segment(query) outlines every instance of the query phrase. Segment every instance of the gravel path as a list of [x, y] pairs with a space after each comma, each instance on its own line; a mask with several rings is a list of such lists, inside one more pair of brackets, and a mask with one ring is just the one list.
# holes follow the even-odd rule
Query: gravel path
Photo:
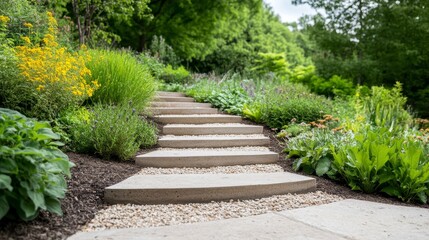
[[175, 151], [173, 152], [182, 151], [263, 151], [268, 152], [271, 150], [267, 147], [263, 147], [253, 146], [255, 147], [249, 146], [245, 146], [247, 147], [238, 147], [218, 148], [159, 148], [155, 150], [170, 151]]
[[301, 194], [291, 194], [274, 196], [260, 199], [224, 202], [198, 203], [188, 204], [152, 205], [113, 205], [98, 212], [92, 221], [83, 227], [83, 231], [92, 231], [115, 228], [140, 228], [181, 224], [188, 223], [204, 222], [218, 220], [243, 217], [298, 208], [330, 203], [333, 202], [343, 200], [341, 197], [318, 191], [316, 192]]
[[283, 168], [279, 165], [275, 164], [259, 164], [255, 165], [249, 165], [243, 166], [239, 165], [235, 166], [222, 166], [207, 168], [148, 168], [144, 168], [137, 174], [141, 175], [145, 175], [168, 174], [226, 174], [249, 173], [257, 173], [284, 172]]
[[212, 134], [214, 135], [162, 135], [158, 138], [161, 139], [179, 139], [177, 140], [184, 139], [190, 139], [199, 138], [206, 139], [204, 138], [217, 139], [221, 139], [228, 138], [237, 139], [250, 138], [248, 139], [257, 138], [263, 138], [266, 136], [262, 134], [255, 134], [239, 135], [235, 134], [231, 135], [226, 134], [224, 135], [218, 135]]

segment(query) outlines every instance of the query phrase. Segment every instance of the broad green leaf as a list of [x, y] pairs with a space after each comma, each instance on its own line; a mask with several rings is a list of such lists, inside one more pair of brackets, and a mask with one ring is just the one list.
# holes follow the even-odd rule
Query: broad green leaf
[[421, 202], [425, 204], [427, 203], [427, 196], [425, 192], [423, 191], [422, 191], [418, 193], [417, 192], [417, 196], [420, 201]]
[[35, 216], [37, 213], [37, 209], [33, 203], [28, 199], [20, 199], [20, 209], [18, 210], [21, 210], [23, 215], [20, 217], [25, 220], [30, 220], [35, 217]]
[[58, 216], [62, 216], [62, 212], [61, 205], [60, 201], [54, 198], [48, 197], [45, 198], [46, 206], [48, 211], [60, 215]]
[[6, 198], [6, 196], [2, 195], [4, 196], [0, 196], [0, 219], [2, 219], [8, 212], [10, 208], [9, 204]]
[[60, 136], [52, 131], [50, 128], [42, 128], [38, 130], [38, 140], [43, 140], [52, 139], [59, 140], [60, 138]]
[[392, 185], [390, 185], [386, 187], [381, 190], [381, 192], [387, 193], [388, 195], [396, 197], [400, 197], [401, 196], [400, 191], [399, 189], [398, 191], [398, 188]]
[[319, 176], [321, 176], [328, 172], [330, 168], [331, 164], [331, 160], [329, 158], [325, 157], [322, 157], [318, 162], [316, 169], [316, 174]]
[[11, 180], [10, 176], [6, 175], [0, 174], [0, 189], [7, 189], [8, 191], [12, 191], [13, 189], [12, 184], [11, 186], [12, 182], [12, 178]]

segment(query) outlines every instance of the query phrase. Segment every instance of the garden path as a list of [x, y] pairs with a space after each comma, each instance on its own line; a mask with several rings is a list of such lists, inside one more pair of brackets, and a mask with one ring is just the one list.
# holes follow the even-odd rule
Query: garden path
[[[157, 150], [136, 157], [136, 163], [146, 169], [162, 169], [171, 174], [145, 174], [145, 170], [138, 174], [105, 189], [105, 200], [110, 203], [133, 204], [176, 204], [200, 202], [227, 201], [231, 199], [253, 199], [289, 193], [314, 191], [316, 184], [315, 179], [287, 172], [273, 171], [270, 167], [254, 172], [234, 172], [212, 170], [218, 167], [239, 165], [256, 166], [272, 164], [278, 162], [278, 154], [268, 149], [269, 139], [262, 134], [262, 127], [258, 126], [242, 124], [240, 117], [222, 114], [208, 104], [197, 103], [179, 93], [165, 93], [159, 92], [157, 101], [152, 104], [155, 120], [164, 125]], [[327, 204], [258, 215], [214, 221], [158, 227], [140, 228], [122, 228], [78, 233], [70, 238], [74, 240], [93, 239], [223, 239], [390, 239], [429, 239], [429, 209], [397, 206], [372, 202], [348, 199]], [[177, 168], [200, 168], [187, 173], [174, 174]]]

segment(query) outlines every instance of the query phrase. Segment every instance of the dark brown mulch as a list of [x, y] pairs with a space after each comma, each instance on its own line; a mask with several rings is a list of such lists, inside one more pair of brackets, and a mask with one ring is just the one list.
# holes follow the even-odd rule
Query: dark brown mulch
[[63, 239], [73, 234], [93, 218], [96, 212], [108, 206], [103, 201], [103, 192], [104, 188], [113, 184], [117, 183], [138, 172], [141, 169], [132, 162], [123, 162], [107, 161], [91, 156], [73, 153], [68, 153], [69, 159], [77, 165], [72, 169], [72, 178], [68, 180], [68, 191], [65, 198], [62, 201], [63, 216], [62, 217], [45, 212], [43, 212], [34, 220], [30, 222], [17, 222], [4, 220], [0, 221], [0, 239]]

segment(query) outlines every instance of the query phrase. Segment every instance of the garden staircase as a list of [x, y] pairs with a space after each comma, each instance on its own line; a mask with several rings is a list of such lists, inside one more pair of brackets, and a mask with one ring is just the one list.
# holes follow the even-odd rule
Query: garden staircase
[[[164, 126], [158, 142], [160, 149], [136, 157], [136, 164], [145, 167], [168, 168], [194, 167], [203, 168], [222, 166], [265, 164], [278, 162], [278, 154], [268, 150], [256, 150], [250, 146], [268, 146], [270, 142], [269, 138], [263, 135], [263, 127], [251, 125], [242, 124], [239, 116], [221, 114], [208, 103], [198, 103], [180, 93], [158, 92], [157, 101], [153, 102], [150, 110], [155, 114], [154, 119]], [[236, 199], [249, 199], [265, 197], [281, 194], [314, 191], [317, 182], [313, 178], [286, 172], [270, 173], [211, 174], [179, 174], [157, 175], [136, 175], [105, 189], [105, 199], [108, 203], [159, 204], [201, 202], [206, 202]]]

